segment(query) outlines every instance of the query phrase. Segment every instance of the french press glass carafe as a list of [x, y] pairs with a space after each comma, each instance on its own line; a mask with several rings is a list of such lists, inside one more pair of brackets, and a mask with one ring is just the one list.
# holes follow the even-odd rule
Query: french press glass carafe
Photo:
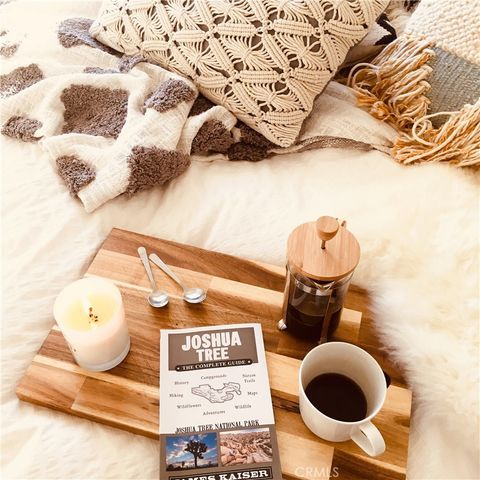
[[317, 221], [303, 224], [296, 228], [289, 237], [287, 247], [287, 278], [284, 297], [283, 316], [278, 325], [281, 330], [287, 329], [293, 334], [309, 340], [317, 340], [321, 343], [327, 341], [339, 324], [344, 301], [354, 270], [358, 264], [360, 256], [360, 248], [357, 240], [346, 228], [346, 222], [339, 223], [334, 217], [322, 216]]

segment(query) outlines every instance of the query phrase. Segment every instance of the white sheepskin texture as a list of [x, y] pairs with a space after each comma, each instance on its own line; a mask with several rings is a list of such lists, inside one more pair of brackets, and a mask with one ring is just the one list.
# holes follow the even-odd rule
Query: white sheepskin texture
[[[374, 303], [376, 325], [389, 352], [402, 368], [415, 395], [407, 473], [410, 480], [436, 479], [455, 480], [480, 478], [479, 453], [479, 238], [480, 232], [479, 173], [437, 164], [409, 167], [396, 164], [384, 153], [326, 149], [276, 157], [255, 164], [242, 162], [194, 162], [187, 172], [167, 186], [142, 193], [129, 200], [120, 197], [89, 214], [69, 194], [39, 146], [1, 138], [2, 166], [2, 326], [1, 331], [2, 407], [1, 444], [2, 479], [158, 479], [159, 442], [18, 401], [13, 391], [53, 324], [52, 308], [55, 297], [66, 284], [81, 276], [113, 226], [280, 265], [285, 263], [286, 239], [295, 226], [326, 214], [344, 218], [360, 243], [363, 252], [353, 282], [371, 292]], [[68, 2], [68, 15], [94, 17], [99, 2]], [[37, 10], [32, 17], [37, 22], [51, 22], [50, 13]]]

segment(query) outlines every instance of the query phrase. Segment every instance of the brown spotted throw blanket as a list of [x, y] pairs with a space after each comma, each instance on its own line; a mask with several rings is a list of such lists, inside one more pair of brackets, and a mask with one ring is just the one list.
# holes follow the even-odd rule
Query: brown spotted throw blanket
[[[37, 60], [28, 50], [28, 33], [23, 35], [16, 29], [0, 29], [0, 57], [7, 59], [0, 74], [1, 132], [4, 136], [27, 142], [38, 142], [48, 152], [53, 166], [73, 196], [81, 199], [87, 211], [91, 212], [107, 201], [121, 194], [131, 195], [140, 190], [163, 184], [183, 173], [190, 165], [190, 155], [222, 154], [227, 160], [258, 161], [272, 154], [313, 148], [310, 134], [288, 149], [281, 149], [239, 121], [223, 107], [215, 105], [201, 95], [190, 81], [144, 60], [140, 55], [123, 56], [98, 42], [88, 34], [93, 20], [86, 18], [68, 18], [55, 25], [55, 32], [47, 32], [45, 57]], [[352, 140], [346, 143], [330, 136], [321, 137], [320, 142], [315, 135], [313, 145], [321, 147], [366, 146]]]
[[[191, 152], [210, 151], [225, 152], [233, 145], [232, 128], [236, 123], [235, 117], [222, 107], [213, 105], [197, 98], [198, 94], [192, 83], [155, 65], [142, 61], [141, 57], [121, 57], [91, 38], [88, 33], [91, 20], [83, 18], [71, 18], [58, 25], [57, 42], [54, 53], [47, 61], [31, 59], [31, 63], [23, 64], [0, 76], [1, 116], [1, 134], [28, 142], [39, 142], [49, 153], [55, 168], [73, 195], [78, 196], [88, 211], [92, 211], [107, 201], [123, 193], [130, 195], [142, 189], [163, 184], [181, 174], [189, 167]], [[13, 58], [22, 39], [15, 37], [5, 30], [0, 33], [3, 40], [1, 55]]]
[[388, 150], [394, 135], [393, 129], [374, 120], [366, 113], [355, 107], [356, 99], [352, 90], [332, 81], [315, 102], [313, 110], [295, 144], [287, 149], [277, 147], [235, 118], [231, 113], [200, 96], [191, 82], [156, 65], [146, 62], [138, 55], [126, 57], [99, 43], [88, 34], [93, 20], [81, 17], [68, 18], [45, 25], [41, 21], [35, 31], [22, 30], [20, 10], [27, 8], [18, 2], [19, 25], [2, 25], [0, 5], [0, 127], [4, 141], [36, 142], [49, 154], [52, 165], [74, 197], [78, 197], [89, 212], [120, 194], [131, 195], [140, 190], [163, 184], [183, 173], [190, 165], [190, 158], [206, 160], [215, 159], [257, 161], [276, 154], [325, 147]]

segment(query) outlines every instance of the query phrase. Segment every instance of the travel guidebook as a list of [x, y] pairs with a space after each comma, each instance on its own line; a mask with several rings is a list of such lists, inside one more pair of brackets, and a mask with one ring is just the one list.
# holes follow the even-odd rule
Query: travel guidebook
[[160, 331], [160, 480], [209, 480], [282, 479], [261, 327], [258, 323]]

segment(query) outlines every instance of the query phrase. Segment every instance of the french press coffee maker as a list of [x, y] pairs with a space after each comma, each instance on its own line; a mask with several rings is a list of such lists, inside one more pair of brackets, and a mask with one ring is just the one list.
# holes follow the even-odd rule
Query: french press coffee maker
[[358, 242], [352, 233], [347, 230], [345, 221], [341, 222], [332, 217], [322, 216], [315, 221], [300, 225], [289, 236], [287, 246], [287, 278], [284, 297], [283, 317], [277, 325], [280, 330], [287, 330], [293, 334], [309, 340], [318, 340], [320, 344], [328, 340], [339, 324], [344, 301], [354, 270], [358, 264], [360, 256], [360, 248]]

